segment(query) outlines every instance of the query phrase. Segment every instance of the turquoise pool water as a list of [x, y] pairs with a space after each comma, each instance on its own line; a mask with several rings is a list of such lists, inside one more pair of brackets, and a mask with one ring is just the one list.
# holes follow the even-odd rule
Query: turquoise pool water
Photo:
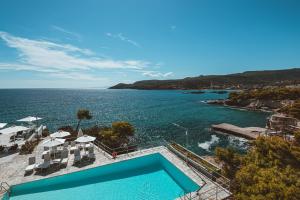
[[156, 153], [151, 155], [111, 164], [95, 168], [46, 179], [31, 182], [13, 186], [11, 190], [10, 198], [6, 197], [5, 200], [37, 200], [64, 199], [81, 200], [83, 199], [94, 200], [98, 199], [105, 200], [173, 200], [183, 194], [197, 190], [200, 187], [160, 154]]

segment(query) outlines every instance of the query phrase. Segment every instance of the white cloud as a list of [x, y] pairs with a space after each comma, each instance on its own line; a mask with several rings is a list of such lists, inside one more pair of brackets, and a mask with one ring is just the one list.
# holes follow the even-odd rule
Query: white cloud
[[56, 73], [52, 73], [46, 74], [57, 78], [64, 79], [80, 80], [95, 81], [107, 81], [107, 79], [105, 78], [97, 77], [90, 74], [74, 72], [67, 72], [69, 73], [63, 72], [60, 72]]
[[162, 64], [160, 63], [154, 64], [148, 61], [130, 59], [126, 60], [117, 60], [105, 57], [105, 58], [97, 56], [94, 52], [88, 49], [77, 47], [69, 44], [65, 44], [56, 42], [52, 42], [48, 40], [37, 40], [14, 36], [6, 32], [0, 32], [0, 41], [4, 41], [7, 46], [16, 50], [18, 54], [14, 62], [0, 61], [0, 70], [29, 71], [37, 72], [42, 76], [46, 75], [60, 79], [72, 80], [101, 81], [108, 83], [109, 82], [107, 78], [100, 78], [93, 73], [97, 72], [98, 75], [101, 69], [104, 72], [127, 72], [134, 71], [148, 77], [157, 78], [164, 78], [172, 76], [173, 72], [163, 73], [153, 70]]
[[157, 71], [143, 71], [142, 75], [143, 74], [145, 76], [153, 78], [165, 78], [169, 77], [173, 75], [173, 72], [162, 73]]
[[74, 38], [79, 39], [77, 40], [81, 40], [81, 35], [77, 33], [70, 31], [58, 26], [54, 25], [50, 26], [55, 30], [71, 36]]
[[7, 46], [16, 49], [19, 53], [17, 58], [18, 62], [14, 63], [0, 63], [0, 68], [9, 68], [17, 70], [25, 70], [42, 71], [57, 70], [62, 71], [79, 70], [102, 69], [142, 69], [148, 66], [150, 63], [145, 61], [137, 60], [123, 60], [105, 59], [93, 56], [94, 54], [91, 50], [79, 48], [72, 45], [66, 44], [60, 44], [43, 40], [33, 40], [14, 36], [5, 32], [0, 32], [0, 38], [6, 42]]
[[110, 37], [122, 40], [123, 41], [127, 42], [137, 47], [140, 47], [140, 44], [124, 36], [122, 33], [114, 34], [108, 32], [108, 33], [105, 34], [109, 37]]

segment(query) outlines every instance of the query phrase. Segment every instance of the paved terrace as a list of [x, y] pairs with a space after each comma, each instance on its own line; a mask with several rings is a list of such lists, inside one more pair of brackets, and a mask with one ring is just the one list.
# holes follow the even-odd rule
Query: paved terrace
[[[214, 199], [216, 200], [223, 199], [228, 196], [228, 192], [222, 191], [220, 192], [221, 187], [217, 188], [215, 184], [203, 175], [198, 173], [197, 173], [186, 165], [183, 160], [179, 158], [165, 147], [163, 146], [156, 147], [137, 151], [131, 153], [120, 155], [116, 159], [112, 159], [109, 155], [97, 147], [95, 147], [95, 151], [96, 159], [93, 163], [90, 163], [84, 166], [73, 166], [74, 155], [70, 154], [68, 163], [67, 167], [59, 169], [61, 170], [52, 171], [46, 174], [36, 174], [34, 173], [26, 176], [24, 175], [25, 171], [24, 171], [28, 163], [28, 157], [32, 156], [36, 156], [37, 162], [42, 162], [41, 157], [43, 149], [42, 145], [38, 145], [33, 154], [29, 155], [23, 155], [15, 154], [0, 158], [0, 181], [6, 181], [9, 185], [13, 185], [22, 183], [56, 176], [83, 170], [117, 162], [138, 157], [155, 153], [159, 153], [171, 162], [188, 176], [195, 182], [202, 187], [200, 193], [206, 192], [204, 191], [209, 191], [203, 196], [210, 197], [209, 199]], [[216, 197], [216, 190], [218, 189], [219, 193]]]

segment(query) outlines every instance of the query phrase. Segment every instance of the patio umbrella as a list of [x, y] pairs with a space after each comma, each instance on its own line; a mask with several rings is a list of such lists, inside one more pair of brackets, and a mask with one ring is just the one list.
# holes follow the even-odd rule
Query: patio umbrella
[[0, 146], [9, 146], [10, 142], [10, 135], [6, 135], [2, 134], [0, 136]]
[[5, 127], [7, 124], [8, 123], [0, 123], [0, 129]]
[[56, 132], [50, 135], [50, 137], [55, 138], [61, 138], [69, 136], [71, 134], [68, 132], [59, 130], [59, 131]]
[[76, 139], [75, 141], [81, 143], [88, 143], [93, 141], [97, 138], [91, 136], [85, 135], [83, 136], [82, 136]]
[[16, 121], [23, 122], [32, 122], [37, 121], [43, 119], [39, 117], [35, 117], [29, 116], [18, 120]]
[[80, 128], [78, 132], [77, 138], [82, 137], [84, 135], [82, 129]]
[[17, 133], [17, 132], [30, 130], [31, 129], [23, 126], [13, 126], [0, 130], [0, 133], [5, 134], [10, 134]]
[[58, 146], [64, 144], [65, 140], [65, 139], [64, 139], [53, 138], [49, 139], [43, 142], [42, 145], [45, 147], [50, 147], [48, 148]]
[[[9, 137], [17, 135], [15, 134], [22, 131], [24, 131], [30, 130], [29, 128], [22, 126], [12, 126], [1, 130], [0, 129], [0, 133], [4, 135], [9, 135]], [[15, 136], [14, 138], [14, 143], [15, 141]]]

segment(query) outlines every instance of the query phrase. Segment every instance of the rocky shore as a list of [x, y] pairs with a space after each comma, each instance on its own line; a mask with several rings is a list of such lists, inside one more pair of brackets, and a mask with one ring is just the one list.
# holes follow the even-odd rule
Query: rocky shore
[[229, 99], [219, 99], [215, 100], [208, 100], [204, 103], [217, 105], [228, 106], [234, 108], [244, 109], [249, 110], [254, 110], [268, 112], [278, 112], [281, 108], [292, 105], [294, 102], [294, 100], [262, 100], [252, 99], [246, 100], [242, 102], [236, 103], [233, 102]]

